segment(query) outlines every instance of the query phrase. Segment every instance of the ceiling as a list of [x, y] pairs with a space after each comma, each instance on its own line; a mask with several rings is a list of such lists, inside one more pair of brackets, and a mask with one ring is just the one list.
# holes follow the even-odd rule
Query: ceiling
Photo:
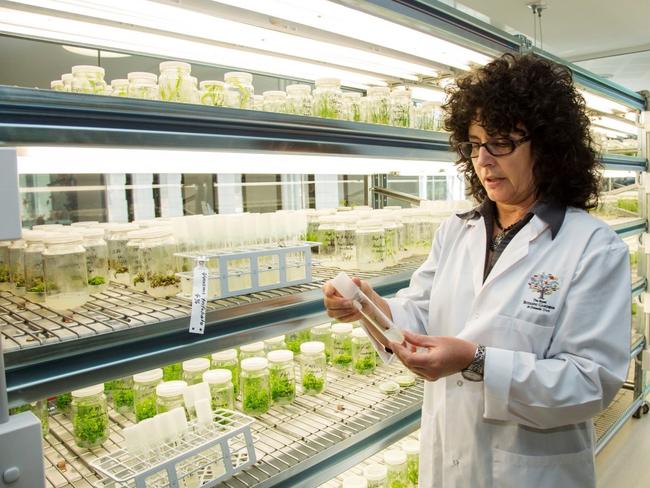
[[[533, 12], [527, 5], [533, 3], [546, 5], [541, 16], [543, 49], [636, 91], [650, 90], [650, 0], [533, 0], [465, 0], [458, 2], [451, 0], [443, 0], [444, 3], [476, 16], [500, 29], [513, 33], [522, 33], [532, 40], [535, 36]], [[537, 46], [541, 48], [539, 29], [537, 27]]]

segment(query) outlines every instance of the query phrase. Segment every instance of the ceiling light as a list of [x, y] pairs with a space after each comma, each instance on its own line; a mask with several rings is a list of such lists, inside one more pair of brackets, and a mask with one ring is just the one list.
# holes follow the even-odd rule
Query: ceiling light
[[426, 101], [432, 101], [441, 103], [441, 104], [445, 102], [446, 98], [445, 92], [439, 89], [432, 88], [416, 87], [411, 87], [412, 97], [414, 99]]
[[99, 54], [103, 58], [117, 58], [130, 57], [130, 54], [118, 53], [108, 51], [95, 49], [85, 48], [75, 46], [63, 45], [62, 48], [67, 51], [76, 54], [84, 56], [97, 58]]

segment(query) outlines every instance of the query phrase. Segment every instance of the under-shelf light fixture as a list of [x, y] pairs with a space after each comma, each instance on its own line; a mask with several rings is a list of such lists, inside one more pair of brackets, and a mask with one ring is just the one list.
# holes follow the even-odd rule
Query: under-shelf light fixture
[[626, 114], [629, 112], [634, 112], [633, 109], [617, 102], [579, 88], [578, 91], [583, 97], [588, 108], [604, 113], [609, 114], [621, 113]]
[[596, 116], [591, 118], [591, 122], [593, 126], [597, 126], [616, 131], [621, 132], [627, 135], [638, 137], [640, 129], [634, 124], [620, 119], [607, 116]]

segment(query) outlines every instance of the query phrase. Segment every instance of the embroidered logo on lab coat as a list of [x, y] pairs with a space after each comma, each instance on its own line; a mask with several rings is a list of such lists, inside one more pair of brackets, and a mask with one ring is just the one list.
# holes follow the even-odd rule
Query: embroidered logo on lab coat
[[524, 304], [528, 309], [545, 312], [550, 312], [556, 308], [549, 304], [546, 298], [559, 290], [560, 286], [557, 276], [549, 273], [539, 273], [531, 276], [528, 285], [534, 296], [531, 300], [524, 300]]

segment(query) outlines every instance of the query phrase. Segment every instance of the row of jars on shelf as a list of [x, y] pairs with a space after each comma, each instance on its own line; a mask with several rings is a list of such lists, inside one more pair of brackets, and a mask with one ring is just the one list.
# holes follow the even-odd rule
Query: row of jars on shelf
[[255, 95], [252, 74], [244, 72], [229, 72], [224, 74], [224, 81], [214, 80], [204, 80], [199, 83], [196, 77], [191, 76], [191, 64], [182, 62], [166, 61], [159, 64], [160, 75], [146, 72], [130, 72], [125, 79], [113, 79], [109, 85], [104, 81], [105, 71], [102, 67], [83, 65], [73, 66], [70, 73], [63, 74], [60, 80], [53, 80], [50, 85], [53, 90], [167, 101], [256, 110], [337, 119], [431, 130], [443, 130], [441, 103], [430, 101], [415, 105], [411, 99], [411, 91], [402, 86], [393, 90], [387, 87], [369, 87], [365, 97], [359, 92], [342, 92], [340, 79], [334, 78], [323, 78], [316, 80], [314, 92], [308, 84], [295, 84], [287, 86], [286, 91], [276, 90], [265, 91], [262, 95]]
[[[194, 418], [189, 387], [204, 382], [209, 390], [212, 409], [234, 409], [236, 399], [241, 398], [241, 411], [256, 417], [267, 412], [272, 405], [288, 404], [294, 401], [297, 391], [294, 352], [286, 348], [285, 335], [265, 341], [241, 346], [239, 353], [235, 348], [211, 354], [211, 358], [196, 358], [177, 364], [75, 391], [57, 397], [56, 404], [59, 410], [71, 415], [75, 443], [82, 448], [92, 448], [102, 444], [109, 436], [106, 392], [112, 400], [115, 409], [123, 414], [134, 415], [136, 423], [179, 407], [184, 407], [188, 418]], [[375, 369], [376, 354], [364, 330], [342, 323], [331, 325], [327, 323], [299, 333], [303, 340], [298, 342], [301, 392], [305, 395], [316, 395], [325, 391], [327, 378], [327, 355], [331, 357], [333, 366], [343, 369], [351, 369], [360, 374], [371, 374]]]

